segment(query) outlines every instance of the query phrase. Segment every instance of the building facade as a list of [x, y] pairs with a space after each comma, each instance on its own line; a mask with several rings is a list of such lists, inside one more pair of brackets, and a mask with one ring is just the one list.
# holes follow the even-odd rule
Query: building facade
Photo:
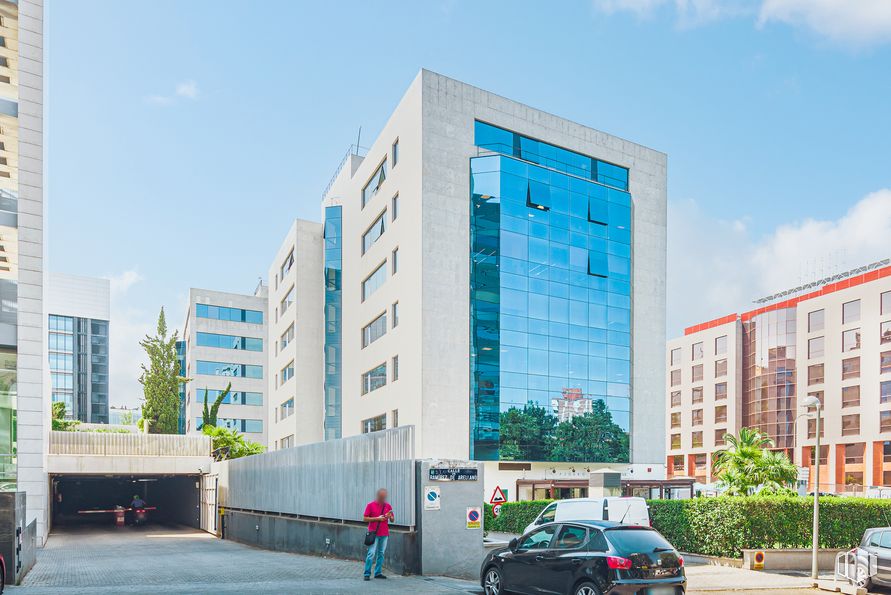
[[[670, 474], [693, 476], [703, 484], [715, 481], [711, 469], [713, 452], [722, 446], [720, 431], [737, 432], [743, 427], [752, 427], [768, 433], [778, 449], [784, 450], [797, 465], [809, 469], [809, 489], [813, 489], [816, 421], [798, 406], [804, 397], [814, 395], [822, 401], [820, 492], [859, 493], [878, 486], [891, 486], [891, 267], [885, 260], [787, 293], [752, 311], [726, 317], [687, 328], [683, 337], [667, 342], [667, 463]], [[716, 345], [728, 345], [720, 354]]]
[[297, 219], [292, 225], [270, 266], [269, 273], [268, 325], [267, 346], [269, 361], [267, 379], [268, 448], [274, 450], [323, 440], [323, 377], [321, 372], [323, 364], [323, 324], [322, 313], [324, 302], [322, 224]]
[[246, 295], [192, 288], [183, 334], [185, 365], [184, 376], [192, 380], [185, 385], [185, 434], [201, 433], [205, 395], [210, 406], [231, 383], [231, 390], [219, 408], [217, 425], [234, 429], [250, 440], [266, 445], [266, 398], [268, 366], [266, 338], [268, 287], [261, 283], [253, 295]]
[[91, 423], [109, 423], [109, 348], [110, 282], [106, 279], [84, 277], [51, 272], [47, 275], [46, 296], [46, 309], [48, 313], [48, 358], [51, 380], [51, 401], [65, 403], [66, 418]]
[[[558, 476], [577, 479], [596, 466], [617, 466], [640, 479], [664, 477], [664, 369], [659, 363], [664, 345], [666, 201], [666, 155], [425, 70], [421, 71], [369, 150], [349, 153], [324, 195], [326, 267], [326, 307], [325, 436], [346, 436], [407, 424], [415, 425], [418, 456], [486, 461], [487, 484], [500, 485], [516, 500], [519, 480]], [[592, 445], [587, 438], [596, 432], [605, 438]]]

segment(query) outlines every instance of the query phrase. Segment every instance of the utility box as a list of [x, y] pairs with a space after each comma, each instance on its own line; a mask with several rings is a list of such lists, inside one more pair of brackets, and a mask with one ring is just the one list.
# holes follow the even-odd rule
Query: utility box
[[610, 497], [622, 495], [621, 482], [621, 473], [607, 469], [595, 470], [589, 474], [589, 484], [588, 497], [592, 498], [599, 497]]
[[446, 460], [423, 460], [416, 462], [416, 511], [421, 575], [441, 575], [469, 579], [477, 579], [481, 562], [485, 554], [483, 546], [483, 534], [484, 466], [478, 462]]
[[6, 584], [18, 584], [36, 561], [36, 520], [26, 525], [26, 494], [22, 492], [0, 492], [0, 553], [5, 561], [6, 575]]

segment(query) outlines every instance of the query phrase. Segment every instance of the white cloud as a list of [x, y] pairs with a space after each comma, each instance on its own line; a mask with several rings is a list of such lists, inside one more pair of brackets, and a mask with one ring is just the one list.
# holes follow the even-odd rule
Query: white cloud
[[752, 300], [810, 281], [891, 256], [891, 190], [884, 189], [865, 196], [839, 219], [830, 221], [809, 219], [782, 225], [762, 237], [753, 237], [746, 220], [727, 221], [714, 219], [705, 214], [693, 200], [674, 203], [669, 206], [668, 337], [678, 336], [684, 327], [732, 313], [753, 309]]
[[147, 104], [163, 107], [170, 106], [176, 103], [179, 98], [195, 101], [199, 98], [199, 89], [197, 83], [193, 80], [186, 80], [177, 84], [172, 94], [155, 94], [144, 97]]
[[639, 18], [650, 17], [664, 7], [671, 7], [677, 15], [678, 24], [683, 27], [696, 26], [724, 18], [735, 17], [756, 17], [759, 25], [777, 22], [797, 27], [804, 27], [837, 43], [858, 47], [891, 41], [891, 0], [593, 0], [594, 7], [604, 13], [630, 12]]
[[891, 41], [891, 1], [887, 0], [764, 0], [761, 7], [759, 21], [765, 23], [776, 21], [796, 26], [803, 26], [836, 42], [859, 46]]
[[110, 290], [113, 301], [115, 296], [122, 295], [128, 291], [132, 286], [144, 280], [144, 277], [135, 270], [127, 270], [120, 274], [107, 276], [110, 282]]

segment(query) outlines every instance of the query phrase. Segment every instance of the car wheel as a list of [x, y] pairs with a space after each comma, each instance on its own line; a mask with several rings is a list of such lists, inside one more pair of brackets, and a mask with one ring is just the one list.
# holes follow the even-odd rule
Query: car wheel
[[493, 566], [487, 569], [484, 579], [484, 589], [485, 595], [505, 595], [506, 591], [504, 592], [502, 576], [498, 568]]
[[857, 565], [855, 582], [856, 586], [869, 590], [872, 586], [872, 582], [869, 576], [869, 572], [867, 566], [863, 564], [859, 564]]
[[585, 581], [576, 586], [575, 590], [573, 591], [574, 595], [601, 595], [600, 591], [593, 582]]

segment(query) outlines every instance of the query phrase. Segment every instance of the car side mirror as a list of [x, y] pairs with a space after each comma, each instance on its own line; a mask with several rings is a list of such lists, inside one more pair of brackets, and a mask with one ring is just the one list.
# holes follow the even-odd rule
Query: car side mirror
[[509, 547], [511, 551], [515, 551], [516, 550], [518, 545], [518, 541], [517, 538], [512, 538], [510, 542], [509, 543]]

